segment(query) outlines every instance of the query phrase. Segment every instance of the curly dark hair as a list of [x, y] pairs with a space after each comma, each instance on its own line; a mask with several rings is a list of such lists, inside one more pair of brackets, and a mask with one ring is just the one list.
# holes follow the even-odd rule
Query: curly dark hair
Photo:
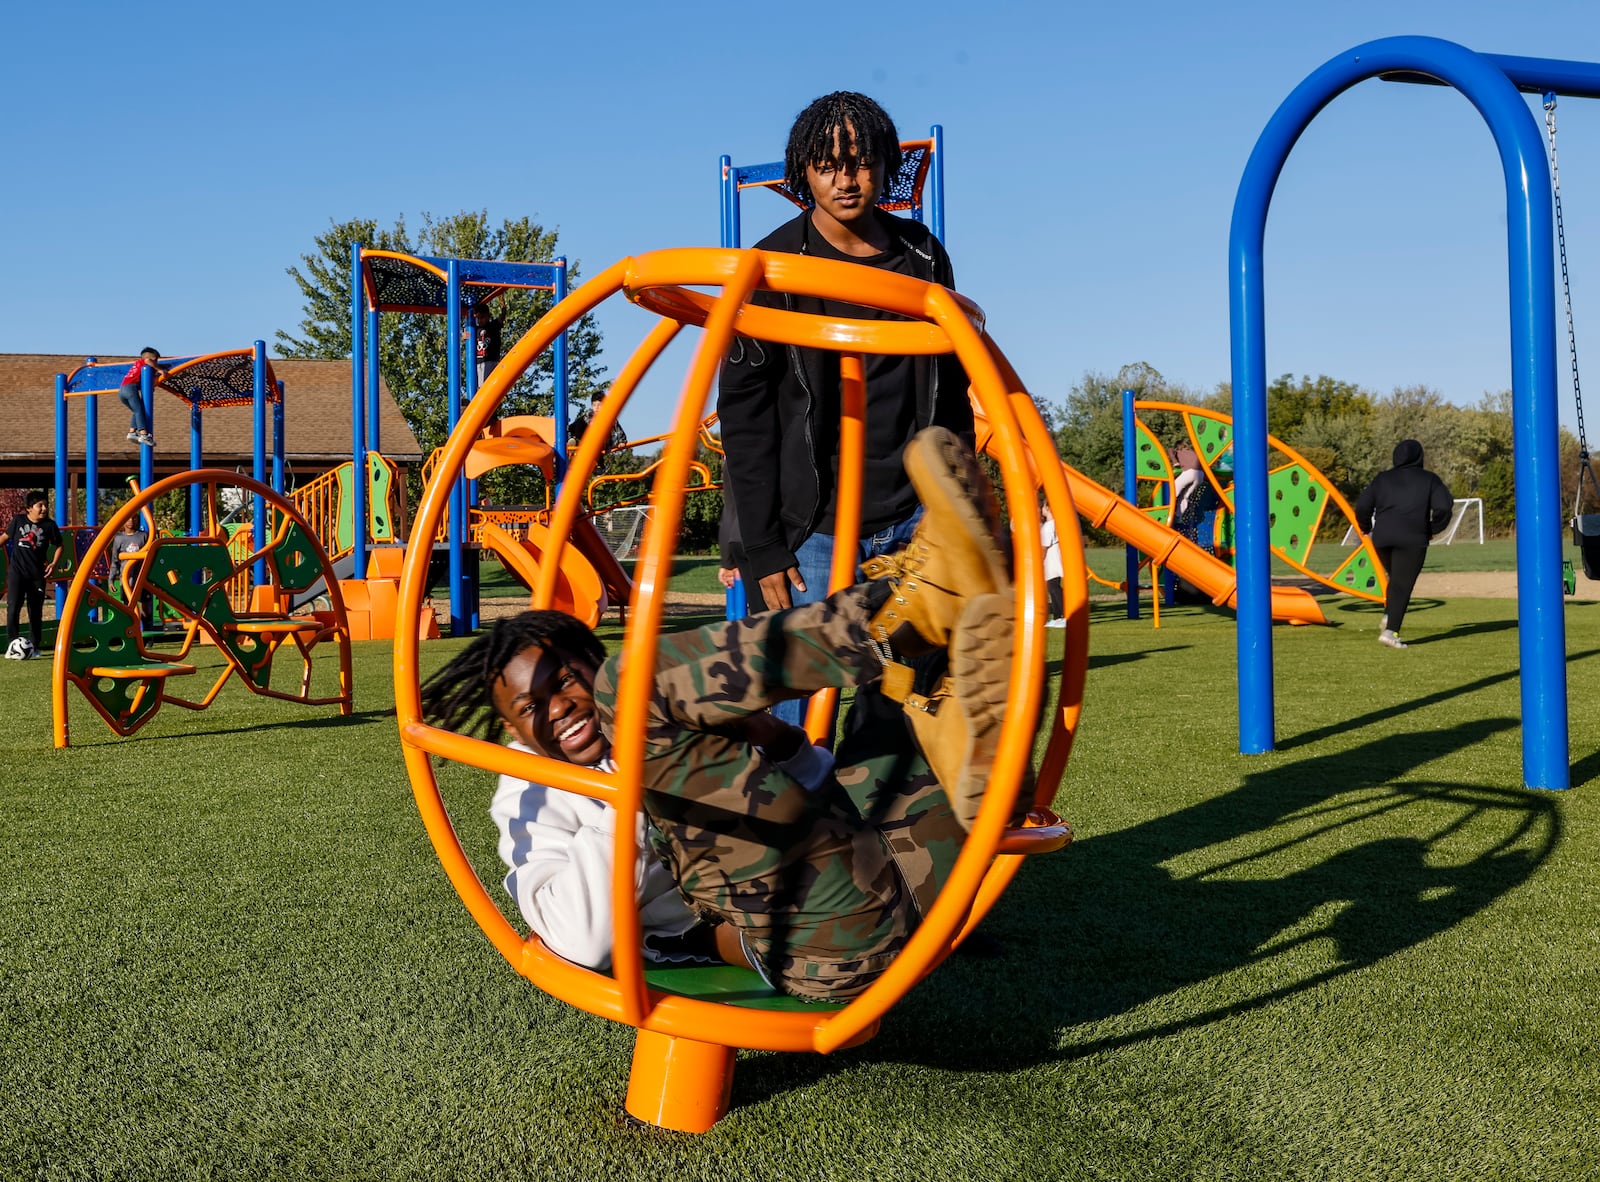
[[568, 613], [554, 610], [527, 611], [498, 621], [425, 682], [421, 690], [424, 718], [431, 724], [460, 733], [493, 738], [503, 733], [504, 725], [493, 705], [493, 687], [518, 653], [533, 645], [547, 650], [570, 662], [574, 658], [598, 667], [605, 661], [605, 650], [591, 629]]
[[[785, 185], [809, 205], [815, 202], [806, 178], [806, 167], [831, 163], [847, 171], [882, 161], [886, 178], [893, 180], [902, 164], [899, 135], [891, 118], [876, 101], [855, 91], [838, 91], [817, 98], [797, 116], [790, 130], [785, 156]], [[839, 142], [836, 160], [835, 136]]]

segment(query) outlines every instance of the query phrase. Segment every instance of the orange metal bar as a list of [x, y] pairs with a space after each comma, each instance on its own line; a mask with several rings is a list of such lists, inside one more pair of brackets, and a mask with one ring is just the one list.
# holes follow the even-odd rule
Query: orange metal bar
[[[1007, 504], [1011, 516], [1017, 580], [1014, 590], [1016, 628], [1004, 726], [991, 770], [989, 790], [947, 881], [899, 956], [872, 985], [825, 1025], [818, 1038], [817, 1050], [826, 1052], [840, 1048], [877, 1020], [948, 952], [954, 938], [969, 914], [1007, 826], [1015, 798], [1003, 786], [1019, 784], [1030, 762], [1044, 674], [1043, 561], [1037, 500], [1026, 480], [1007, 481]], [[923, 314], [946, 333], [971, 382], [975, 399], [986, 410], [1005, 472], [1027, 472], [1027, 450], [997, 360], [959, 300], [941, 286], [925, 285]], [[862, 295], [876, 303], [874, 286], [862, 282]]]
[[[479, 926], [511, 963], [521, 965], [523, 940], [495, 906], [472, 867], [450, 823], [428, 755], [418, 742], [419, 736], [446, 737], [421, 721], [419, 642], [414, 629], [402, 629], [396, 637], [393, 653], [397, 719], [404, 757], [420, 814], [447, 876]], [[504, 398], [510, 386], [564, 328], [620, 289], [626, 270], [624, 261], [613, 265], [584, 284], [531, 328], [489, 375], [475, 398], [466, 404], [432, 478], [426, 483], [413, 534], [424, 539], [434, 537], [445, 511], [452, 486], [470, 448]], [[404, 618], [419, 610], [425, 596], [431, 547], [408, 546], [401, 576], [399, 602]], [[573, 968], [590, 988], [597, 975]], [[552, 989], [556, 996], [572, 1001], [572, 991]]]
[[[596, 466], [623, 407], [641, 379], [657, 361], [662, 352], [684, 326], [670, 319], [658, 322], [645, 337], [611, 385], [594, 421], [584, 433], [575, 452], [569, 458], [568, 477], [552, 511], [551, 532], [555, 537], [569, 537], [581, 509], [585, 483]], [[542, 569], [540, 581], [534, 590], [534, 605], [547, 605], [553, 600], [557, 576], [556, 571]]]
[[[740, 258], [707, 325], [681, 393], [673, 435], [663, 454], [663, 470], [656, 483], [658, 498], [635, 565], [633, 614], [617, 691], [612, 757], [619, 773], [619, 798], [623, 816], [635, 816], [641, 807], [644, 748], [665, 595], [680, 528], [684, 498], [683, 482], [695, 454], [699, 425], [710, 390], [733, 341], [737, 311], [761, 281], [763, 260], [757, 252]], [[635, 826], [619, 824], [616, 829], [613, 899], [616, 938], [613, 947], [613, 971], [624, 990], [623, 999], [630, 1015], [636, 998], [640, 1007], [634, 1025], [642, 1018], [647, 999], [644, 984], [636, 890]]]
[[[840, 356], [841, 405], [834, 544], [831, 563], [829, 593], [854, 584], [858, 564], [865, 458], [865, 361], [860, 354], [848, 353]], [[813, 695], [806, 712], [806, 730], [814, 743], [824, 741], [840, 697], [838, 688], [830, 688]]]
[[[1060, 677], [1058, 706], [1037, 779], [1035, 802], [1038, 807], [1049, 807], [1059, 788], [1081, 716], [1087, 676], [1089, 636], [1087, 562], [1077, 507], [1061, 466], [1046, 463], [1040, 477], [1056, 524], [1063, 561], [1063, 613], [1067, 623], [1064, 633], [1065, 645]], [[1019, 381], [1013, 384], [1013, 400], [1031, 455], [1053, 455], [1053, 441], [1045, 423]]]

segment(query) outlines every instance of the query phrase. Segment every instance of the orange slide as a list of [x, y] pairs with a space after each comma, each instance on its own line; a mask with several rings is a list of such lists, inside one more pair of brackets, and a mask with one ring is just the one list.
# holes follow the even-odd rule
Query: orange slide
[[[1134, 506], [1065, 463], [1061, 463], [1078, 513], [1093, 525], [1108, 530], [1212, 597], [1216, 604], [1236, 609], [1236, 573], [1234, 569], [1177, 533], [1151, 519]], [[1271, 593], [1272, 619], [1296, 624], [1324, 624], [1329, 623], [1314, 597], [1299, 587], [1273, 586]]]
[[[1106, 529], [1188, 582], [1208, 594], [1217, 605], [1237, 609], [1237, 577], [1234, 569], [1186, 538], [1151, 519], [1132, 504], [1062, 461], [1061, 463], [1077, 512], [1094, 526]], [[1271, 593], [1271, 618], [1293, 624], [1329, 623], [1314, 597], [1300, 588], [1273, 586]], [[987, 420], [975, 403], [974, 408], [977, 447], [989, 452], [992, 436]]]
[[[597, 625], [608, 605], [607, 590], [593, 564], [579, 550], [569, 547], [563, 549], [553, 607], [573, 615], [590, 627]], [[493, 552], [509, 573], [531, 591], [537, 582], [539, 565], [545, 554], [553, 550], [547, 529], [535, 522], [529, 523], [527, 539], [519, 538], [499, 526], [486, 522], [481, 525], [481, 544]]]

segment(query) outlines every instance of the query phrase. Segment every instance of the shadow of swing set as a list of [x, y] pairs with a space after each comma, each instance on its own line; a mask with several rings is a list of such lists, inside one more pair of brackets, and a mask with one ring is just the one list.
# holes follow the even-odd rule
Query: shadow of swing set
[[[296, 507], [266, 484], [230, 471], [201, 469], [166, 478], [140, 491], [99, 531], [81, 559], [65, 599], [54, 655], [52, 698], [55, 747], [69, 746], [69, 687], [76, 687], [117, 736], [131, 735], [151, 720], [164, 702], [190, 710], [205, 710], [235, 676], [254, 694], [314, 706], [336, 705], [343, 716], [352, 711], [350, 631], [338, 583], [324, 548]], [[270, 526], [265, 544], [243, 552], [224, 525], [219, 500], [223, 488], [238, 488], [255, 495]], [[198, 489], [204, 520], [189, 536], [159, 537], [149, 507], [161, 496], [184, 487]], [[199, 674], [199, 666], [185, 661], [198, 643], [212, 645], [225, 660], [218, 676], [197, 700], [171, 693], [170, 681]], [[312, 693], [314, 650], [331, 644], [337, 663], [337, 693], [319, 696]], [[291, 644], [303, 663], [298, 688], [292, 693], [272, 688], [274, 657]], [[176, 633], [146, 634], [140, 606], [149, 598], [177, 618]], [[289, 615], [290, 600], [322, 580], [330, 608], [309, 614]], [[112, 557], [111, 546], [142, 517], [145, 526], [143, 546]], [[110, 569], [120, 596], [93, 579], [96, 569]], [[178, 643], [173, 654], [151, 648], [157, 640]]]

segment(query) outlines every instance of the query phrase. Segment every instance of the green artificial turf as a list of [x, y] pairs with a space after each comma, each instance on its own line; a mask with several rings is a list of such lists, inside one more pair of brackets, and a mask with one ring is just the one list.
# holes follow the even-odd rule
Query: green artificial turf
[[[357, 645], [355, 716], [253, 698], [235, 685], [205, 714], [166, 709], [138, 736], [118, 740], [75, 698], [73, 748], [51, 750], [47, 662], [0, 662], [0, 931], [0, 1178], [575, 1179], [1521, 1179], [1590, 1177], [1600, 1154], [1596, 896], [1600, 888], [1600, 604], [1567, 606], [1574, 791], [1556, 795], [1521, 790], [1515, 605], [1507, 600], [1419, 603], [1402, 653], [1377, 646], [1375, 606], [1329, 600], [1332, 628], [1275, 628], [1278, 750], [1250, 758], [1236, 754], [1234, 626], [1226, 614], [1192, 606], [1164, 611], [1160, 630], [1095, 605], [1084, 721], [1058, 807], [1078, 828], [1072, 847], [1028, 862], [985, 926], [1006, 945], [1005, 959], [954, 958], [906, 997], [870, 1042], [832, 1056], [741, 1054], [728, 1116], [697, 1138], [631, 1126], [621, 1115], [632, 1032], [549, 999], [515, 974], [484, 939], [448, 885], [420, 824], [398, 753], [387, 643]], [[450, 767], [442, 779], [465, 844], [498, 898], [488, 774]], [[440, 665], [462, 641], [424, 645], [425, 667]]]

